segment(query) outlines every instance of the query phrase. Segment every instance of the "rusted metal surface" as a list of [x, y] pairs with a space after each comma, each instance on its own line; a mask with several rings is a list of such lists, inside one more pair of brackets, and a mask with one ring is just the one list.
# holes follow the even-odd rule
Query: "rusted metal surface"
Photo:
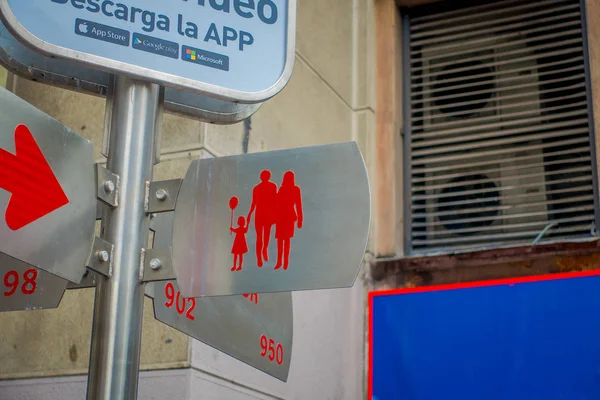
[[411, 7], [432, 3], [441, 1], [439, 0], [396, 0], [396, 2], [399, 6], [404, 7]]
[[424, 286], [505, 278], [590, 270], [600, 268], [600, 242], [594, 241], [583, 243], [559, 243], [529, 247], [510, 248], [489, 250], [472, 253], [425, 257], [387, 259], [376, 259], [371, 262], [370, 275], [372, 289], [378, 290], [391, 288]]
[[527, 246], [489, 249], [479, 251], [444, 254], [427, 256], [401, 257], [390, 259], [378, 259], [375, 263], [378, 268], [382, 265], [385, 269], [391, 266], [398, 270], [436, 270], [463, 267], [507, 263], [525, 261], [531, 261], [537, 259], [559, 256], [587, 255], [600, 253], [600, 241], [596, 240], [585, 242], [569, 242], [542, 244], [535, 246]]

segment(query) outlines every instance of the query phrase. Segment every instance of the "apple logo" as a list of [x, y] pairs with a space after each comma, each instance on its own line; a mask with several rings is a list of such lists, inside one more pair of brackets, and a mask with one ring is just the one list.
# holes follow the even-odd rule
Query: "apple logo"
[[84, 33], [84, 34], [88, 33], [88, 27], [87, 23], [80, 23], [78, 27], [80, 32], [80, 33]]

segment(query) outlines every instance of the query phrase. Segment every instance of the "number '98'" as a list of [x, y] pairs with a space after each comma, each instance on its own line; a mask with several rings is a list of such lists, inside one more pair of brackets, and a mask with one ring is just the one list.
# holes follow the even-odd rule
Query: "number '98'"
[[[37, 288], [37, 284], [36, 280], [38, 276], [38, 271], [32, 268], [24, 272], [23, 277], [23, 282], [21, 286], [21, 292], [25, 295], [30, 295], [34, 293]], [[7, 272], [3, 280], [5, 286], [8, 290], [4, 292], [4, 297], [9, 297], [15, 294], [19, 288], [20, 282], [20, 277], [18, 271], [12, 270]]]

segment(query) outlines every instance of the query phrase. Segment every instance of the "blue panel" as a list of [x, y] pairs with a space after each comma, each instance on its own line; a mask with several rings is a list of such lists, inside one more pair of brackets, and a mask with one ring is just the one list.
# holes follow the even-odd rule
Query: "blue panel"
[[589, 276], [554, 280], [415, 293], [374, 296], [372, 313], [373, 379], [373, 398], [380, 400], [433, 400], [442, 399], [479, 400], [542, 400], [563, 399], [567, 400], [600, 399], [600, 276]]

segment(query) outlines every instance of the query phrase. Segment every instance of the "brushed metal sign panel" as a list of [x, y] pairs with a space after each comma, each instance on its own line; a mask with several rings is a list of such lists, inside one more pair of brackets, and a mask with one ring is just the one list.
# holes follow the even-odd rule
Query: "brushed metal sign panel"
[[52, 309], [58, 307], [66, 289], [67, 281], [56, 276], [33, 267], [4, 254], [0, 253], [0, 312], [48, 309]]
[[163, 282], [153, 282], [146, 285], [146, 294], [153, 298], [155, 318], [160, 321], [242, 362], [283, 381], [287, 381], [292, 354], [293, 334], [293, 310], [291, 293], [250, 294], [234, 296], [225, 296], [206, 298], [183, 298], [175, 280]]
[[356, 142], [193, 161], [186, 174], [176, 203], [172, 250], [174, 271], [182, 294], [186, 297], [195, 297], [350, 287], [356, 279], [366, 248], [370, 219], [370, 190], [365, 164]]
[[[163, 282], [151, 282], [146, 285], [145, 294], [153, 299], [155, 318], [160, 321], [234, 358], [283, 381], [287, 380], [291, 361], [293, 340], [293, 306], [291, 293], [248, 294], [233, 296], [210, 297], [187, 299], [182, 296], [175, 280]], [[154, 233], [153, 248], [163, 248], [171, 246], [174, 212], [157, 214], [152, 220], [151, 226]]]
[[86, 263], [93, 245], [96, 208], [96, 188], [92, 144], [85, 139], [5, 89], [0, 88], [0, 207], [4, 216], [0, 218], [0, 252], [38, 268], [73, 282], [79, 283], [86, 269]]

